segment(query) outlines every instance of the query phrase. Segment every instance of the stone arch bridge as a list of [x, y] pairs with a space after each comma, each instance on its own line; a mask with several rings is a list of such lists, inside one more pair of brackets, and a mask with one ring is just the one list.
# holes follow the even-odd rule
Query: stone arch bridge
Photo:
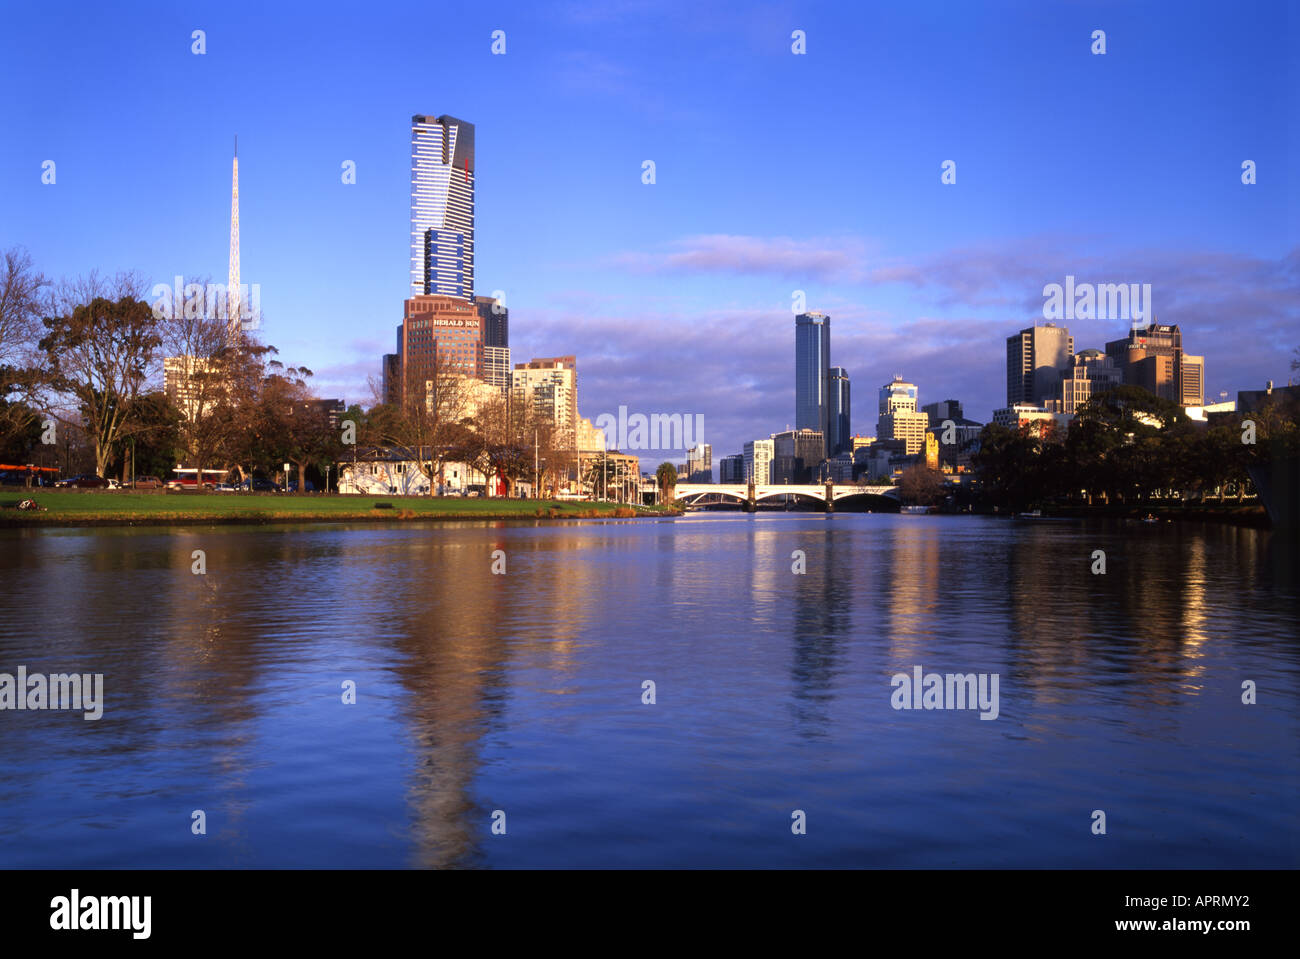
[[732, 484], [710, 483], [680, 483], [675, 486], [674, 495], [688, 506], [696, 505], [707, 495], [716, 495], [739, 502], [747, 509], [754, 509], [758, 503], [786, 495], [796, 495], [820, 501], [825, 504], [828, 511], [833, 511], [835, 502], [852, 497], [864, 495], [886, 497], [898, 502], [898, 492], [895, 486], [862, 486], [855, 484]]

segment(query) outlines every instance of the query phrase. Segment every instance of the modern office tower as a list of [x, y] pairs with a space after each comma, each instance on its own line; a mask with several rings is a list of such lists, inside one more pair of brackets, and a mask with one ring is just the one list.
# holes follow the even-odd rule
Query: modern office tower
[[[796, 320], [796, 407], [795, 428], [819, 431], [825, 444], [829, 429], [829, 397], [830, 317], [814, 312], [797, 315]], [[823, 447], [821, 458], [825, 458], [826, 451]]]
[[745, 457], [741, 454], [734, 454], [723, 457], [719, 462], [719, 483], [730, 484], [736, 484], [745, 483]]
[[922, 412], [899, 409], [894, 412], [881, 415], [878, 420], [878, 441], [901, 440], [905, 445], [905, 452], [909, 455], [917, 454], [924, 448], [925, 436], [928, 425], [928, 416]]
[[556, 431], [556, 446], [560, 449], [574, 449], [577, 438], [578, 422], [576, 387], [576, 357], [535, 359], [516, 365], [512, 374], [512, 393], [516, 402], [531, 403], [536, 414], [555, 425]]
[[410, 235], [410, 284], [412, 296], [441, 295], [474, 301], [474, 214], [475, 190], [474, 125], [450, 116], [437, 117], [418, 115], [412, 117]]
[[404, 320], [398, 329], [398, 352], [401, 369], [401, 394], [409, 399], [410, 376], [415, 375], [429, 379], [440, 364], [444, 371], [482, 378], [484, 361], [479, 313], [472, 305], [461, 298], [439, 295], [421, 295], [404, 300]]
[[713, 482], [711, 445], [700, 443], [687, 451], [687, 468], [688, 482], [701, 483], [709, 483]]
[[1058, 397], [1060, 389], [1060, 378], [1074, 353], [1073, 338], [1067, 328], [1048, 323], [1042, 325], [1035, 325], [1007, 338], [1007, 407], [1025, 403], [1041, 406], [1045, 399], [1050, 400]]
[[900, 410], [911, 412], [917, 411], [918, 393], [917, 388], [914, 384], [904, 381], [901, 376], [895, 376], [893, 381], [881, 387], [879, 391], [879, 404], [878, 413], [882, 416]]
[[1061, 393], [1057, 398], [1060, 412], [1073, 415], [1093, 396], [1119, 386], [1122, 382], [1122, 370], [1111, 357], [1096, 349], [1086, 349], [1073, 356], [1061, 380]]
[[828, 397], [829, 401], [828, 420], [829, 437], [827, 443], [827, 456], [832, 457], [850, 449], [851, 437], [851, 414], [850, 381], [847, 373], [843, 367], [830, 367], [829, 373]]
[[1139, 386], [1165, 399], [1183, 406], [1200, 406], [1203, 402], [1204, 380], [1204, 356], [1187, 356], [1183, 351], [1181, 331], [1177, 325], [1162, 325], [1154, 323], [1145, 328], [1130, 330], [1126, 337], [1107, 343], [1105, 352], [1121, 367], [1124, 384]]
[[485, 347], [493, 347], [504, 348], [509, 346], [508, 327], [508, 309], [495, 298], [484, 296], [475, 296], [475, 304], [483, 320], [484, 342]]
[[825, 440], [819, 431], [803, 429], [786, 431], [773, 434], [772, 484], [803, 484], [815, 482], [820, 477], [820, 467], [824, 459]]
[[[386, 404], [397, 404], [401, 402], [401, 356], [397, 353], [392, 354], [384, 354], [382, 358], [382, 402]], [[402, 327], [399, 326], [399, 342]]]
[[766, 485], [772, 482], [771, 466], [774, 453], [774, 444], [772, 439], [751, 441], [744, 444], [744, 482], [752, 482], [758, 485]]
[[502, 391], [507, 391], [510, 387], [512, 382], [510, 349], [507, 347], [485, 346], [483, 350], [484, 359], [483, 376], [484, 381]]
[[936, 426], [947, 420], [952, 420], [956, 423], [960, 423], [964, 418], [962, 405], [960, 401], [950, 399], [924, 405], [920, 410], [927, 415], [930, 427]]

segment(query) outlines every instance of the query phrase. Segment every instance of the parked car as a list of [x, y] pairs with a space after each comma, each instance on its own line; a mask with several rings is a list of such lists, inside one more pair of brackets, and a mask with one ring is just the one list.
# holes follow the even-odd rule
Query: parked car
[[[268, 479], [255, 477], [251, 479], [251, 492], [283, 492], [282, 488], [277, 484]], [[250, 480], [245, 480], [240, 488], [245, 491], [250, 491]]]
[[[295, 480], [289, 483], [288, 488], [288, 492], [298, 492], [298, 482]], [[307, 480], [306, 485], [306, 492], [314, 492], [316, 491], [313, 483]]]
[[98, 488], [105, 489], [109, 488], [109, 481], [104, 478], [94, 474], [82, 474], [63, 481], [58, 485], [67, 488]]
[[236, 492], [238, 488], [235, 485], [227, 483], [218, 483], [213, 488], [215, 492], [225, 493], [226, 492]]
[[119, 490], [123, 488], [122, 484], [116, 479], [109, 478], [107, 481], [108, 483], [108, 488], [111, 490]]
[[154, 489], [163, 488], [164, 484], [162, 480], [155, 476], [146, 475], [136, 477], [133, 483], [133, 488], [140, 489]]

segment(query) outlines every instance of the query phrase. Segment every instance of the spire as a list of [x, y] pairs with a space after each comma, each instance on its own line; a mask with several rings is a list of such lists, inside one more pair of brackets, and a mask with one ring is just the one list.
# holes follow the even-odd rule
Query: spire
[[238, 169], [237, 146], [237, 134], [235, 140], [235, 152], [233, 160], [229, 268], [227, 292], [228, 314], [228, 338], [232, 344], [239, 341], [241, 326], [240, 275]]

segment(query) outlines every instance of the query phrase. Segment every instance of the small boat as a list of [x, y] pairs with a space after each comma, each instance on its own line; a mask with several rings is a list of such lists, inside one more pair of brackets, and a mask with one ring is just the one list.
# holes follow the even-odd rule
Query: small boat
[[930, 511], [930, 507], [919, 505], [912, 505], [910, 506], [903, 506], [900, 510], [901, 513], [906, 514], [928, 514]]
[[1021, 512], [1016, 514], [1016, 519], [1038, 519], [1042, 518], [1042, 510], [1033, 510], [1031, 511]]
[[1155, 524], [1161, 521], [1152, 514], [1149, 514], [1140, 521], [1148, 524]]

